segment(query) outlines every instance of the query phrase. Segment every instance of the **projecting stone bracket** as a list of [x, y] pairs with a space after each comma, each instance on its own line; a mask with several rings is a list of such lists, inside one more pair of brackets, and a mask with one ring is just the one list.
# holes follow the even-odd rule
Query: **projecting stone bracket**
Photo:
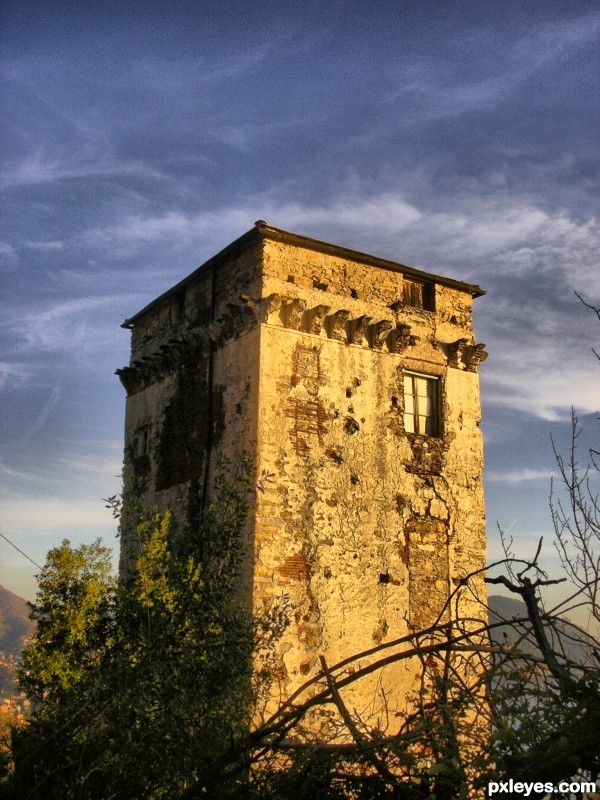
[[116, 370], [115, 372], [128, 395], [135, 393], [137, 381], [137, 371], [131, 367], [124, 367]]
[[389, 348], [392, 353], [400, 353], [409, 347], [417, 344], [420, 338], [411, 334], [411, 326], [406, 324], [400, 324], [389, 334]]
[[183, 360], [196, 354], [203, 343], [216, 332], [205, 326], [199, 326], [184, 332], [178, 331], [169, 339], [161, 344], [156, 350], [148, 352], [133, 361], [131, 365], [115, 370], [128, 395], [134, 394], [147, 386], [164, 378], [178, 369]]
[[481, 343], [466, 348], [463, 357], [463, 361], [465, 364], [465, 369], [470, 372], [476, 372], [480, 363], [487, 359], [488, 355], [487, 351], [485, 349], [485, 344]]
[[372, 317], [367, 315], [351, 318], [351, 312], [347, 309], [342, 309], [332, 312], [330, 306], [322, 304], [307, 308], [305, 300], [291, 296], [274, 293], [260, 300], [247, 295], [242, 295], [241, 300], [252, 313], [257, 324], [272, 324], [318, 336], [324, 333], [328, 338], [359, 346], [383, 349], [386, 345], [390, 352], [398, 353], [418, 343], [419, 337], [412, 335], [410, 326], [403, 324], [395, 326], [391, 320], [383, 319], [372, 323]]
[[323, 327], [326, 315], [330, 312], [330, 306], [324, 305], [319, 305], [311, 309], [306, 310], [304, 314], [304, 321], [303, 326], [306, 331], [312, 334], [319, 335]]
[[[273, 293], [259, 300], [249, 295], [240, 296], [241, 303], [227, 303], [225, 312], [217, 319], [188, 330], [176, 329], [168, 340], [160, 344], [156, 350], [145, 353], [128, 366], [115, 371], [129, 396], [174, 372], [185, 359], [198, 357], [198, 351], [209, 342], [215, 347], [238, 337], [258, 324], [272, 324], [317, 336], [324, 334], [329, 338], [349, 344], [381, 350], [386, 346], [391, 353], [401, 353], [419, 342], [419, 337], [412, 335], [410, 325], [398, 324], [395, 328], [390, 320], [384, 318], [372, 323], [372, 316], [364, 315], [352, 319], [350, 310], [340, 309], [331, 313], [330, 306], [321, 304], [308, 308], [305, 299]], [[460, 339], [446, 346], [449, 366], [475, 373], [479, 365], [488, 355], [483, 344], [469, 345], [468, 339]]]
[[476, 372], [480, 363], [484, 361], [489, 355], [485, 350], [485, 345], [481, 343], [474, 345], [469, 345], [469, 341], [464, 337], [449, 345], [448, 356], [448, 365], [453, 368], [460, 369], [462, 364], [465, 371]]
[[299, 298], [294, 298], [283, 307], [282, 312], [284, 326], [298, 331], [303, 329], [303, 317], [307, 302]]
[[223, 336], [224, 331], [224, 327], [222, 323], [210, 322], [206, 327], [205, 331], [208, 338], [215, 345], [219, 343]]
[[268, 322], [273, 315], [279, 313], [283, 307], [291, 298], [274, 293], [262, 299], [257, 299], [247, 295], [242, 295], [240, 299], [247, 309], [252, 312], [254, 318], [257, 324], [262, 324]]
[[364, 315], [352, 320], [348, 324], [348, 343], [369, 346], [369, 330], [372, 317]]
[[382, 349], [385, 342], [392, 327], [392, 321], [385, 319], [383, 319], [371, 326], [371, 334], [372, 346], [376, 349]]
[[325, 323], [325, 327], [329, 337], [336, 340], [345, 341], [346, 339], [346, 324], [350, 316], [350, 311], [345, 309], [341, 309], [326, 317]]
[[255, 318], [251, 308], [249, 308], [246, 304], [242, 305], [235, 303], [227, 303], [228, 312], [219, 317], [218, 322], [221, 327], [220, 340], [225, 341], [236, 338], [252, 327]]

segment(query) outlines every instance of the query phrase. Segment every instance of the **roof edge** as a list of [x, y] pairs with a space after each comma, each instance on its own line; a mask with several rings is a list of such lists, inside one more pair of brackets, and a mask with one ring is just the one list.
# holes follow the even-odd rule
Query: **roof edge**
[[358, 262], [380, 267], [403, 273], [420, 279], [432, 281], [470, 292], [474, 298], [485, 295], [486, 291], [478, 285], [438, 275], [421, 269], [380, 257], [295, 233], [273, 226], [262, 220], [258, 220], [254, 225], [263, 237], [296, 245], [308, 249], [348, 258]]
[[167, 290], [121, 324], [122, 328], [131, 328], [142, 317], [172, 296], [177, 294], [197, 277], [199, 273], [214, 266], [248, 244], [264, 239], [283, 242], [307, 249], [325, 253], [402, 273], [421, 280], [434, 282], [470, 293], [474, 299], [487, 293], [478, 285], [438, 275], [404, 264], [288, 231], [271, 225], [263, 220], [257, 220], [253, 227], [213, 256], [176, 284]]

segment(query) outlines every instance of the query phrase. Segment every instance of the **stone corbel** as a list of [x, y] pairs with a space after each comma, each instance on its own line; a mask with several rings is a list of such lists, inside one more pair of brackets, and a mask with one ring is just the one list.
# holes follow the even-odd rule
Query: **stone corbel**
[[463, 354], [463, 361], [465, 364], [465, 369], [470, 372], [476, 372], [480, 363], [487, 359], [488, 355], [487, 351], [485, 349], [485, 344], [481, 343], [466, 348]]
[[251, 313], [247, 306], [242, 306], [236, 303], [227, 303], [228, 314], [224, 315], [219, 321], [223, 323], [224, 327], [224, 337], [228, 338], [240, 335], [244, 331], [249, 327], [249, 318]]
[[304, 329], [311, 334], [320, 334], [326, 316], [330, 310], [330, 306], [323, 305], [319, 305], [311, 309], [306, 310], [304, 316]]
[[138, 385], [138, 371], [132, 367], [125, 367], [116, 370], [115, 373], [119, 378], [128, 396], [136, 392]]
[[459, 368], [461, 360], [463, 359], [463, 354], [468, 344], [468, 339], [462, 338], [449, 345], [448, 366], [454, 368]]
[[188, 343], [185, 338], [179, 336], [175, 337], [175, 336], [168, 340], [166, 344], [170, 349], [170, 350], [178, 355], [185, 353], [188, 348]]
[[394, 353], [399, 353], [406, 349], [410, 346], [414, 346], [418, 342], [419, 338], [411, 334], [411, 326], [407, 324], [400, 324], [392, 332], [390, 336], [390, 350]]
[[131, 368], [135, 371], [136, 377], [136, 384], [138, 389], [144, 384], [151, 380], [152, 377], [154, 364], [152, 359], [148, 356], [144, 356], [134, 361]]
[[346, 340], [346, 324], [351, 312], [345, 309], [341, 309], [326, 317], [325, 323], [329, 338], [337, 340]]
[[242, 295], [240, 298], [245, 307], [252, 313], [255, 319], [258, 324], [268, 323], [272, 315], [280, 312], [285, 303], [289, 302], [290, 298], [276, 293], [273, 293], [261, 299], [254, 298], [248, 295]]
[[370, 326], [371, 328], [371, 334], [372, 346], [376, 349], [381, 349], [383, 346], [387, 336], [392, 327], [392, 323], [390, 320], [384, 319]]
[[264, 300], [260, 300], [248, 295], [241, 295], [240, 299], [247, 309], [252, 313], [258, 324], [261, 324], [264, 320]]
[[191, 346], [196, 346], [201, 343], [206, 342], [208, 337], [206, 329], [206, 326], [198, 326], [189, 330], [187, 334], [187, 338]]
[[[290, 297], [276, 293], [272, 293], [266, 297], [261, 301], [262, 305], [262, 316], [261, 321], [268, 323], [272, 321], [272, 316], [280, 314], [287, 303], [290, 302]], [[280, 316], [279, 322], [281, 322], [281, 318]]]
[[350, 344], [368, 345], [368, 337], [369, 325], [372, 319], [372, 317], [364, 315], [355, 320], [351, 320], [348, 340]]
[[223, 332], [223, 326], [215, 321], [211, 321], [206, 327], [206, 333], [209, 339], [213, 344], [217, 344]]
[[299, 298], [295, 298], [288, 302], [287, 302], [283, 309], [284, 326], [296, 330], [301, 330], [303, 316], [306, 306], [306, 301]]
[[166, 344], [162, 344], [159, 348], [162, 359], [169, 360], [173, 357], [174, 349], [169, 343]]

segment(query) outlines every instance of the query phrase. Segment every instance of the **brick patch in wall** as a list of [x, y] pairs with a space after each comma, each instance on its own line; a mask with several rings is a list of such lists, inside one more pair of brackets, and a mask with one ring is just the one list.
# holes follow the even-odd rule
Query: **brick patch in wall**
[[288, 557], [279, 571], [283, 576], [300, 580], [307, 580], [310, 576], [310, 568], [305, 558], [302, 555], [298, 554], [293, 556]]

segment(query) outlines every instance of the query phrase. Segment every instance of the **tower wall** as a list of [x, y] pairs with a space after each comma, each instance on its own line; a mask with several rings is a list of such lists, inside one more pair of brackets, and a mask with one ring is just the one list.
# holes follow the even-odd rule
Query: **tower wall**
[[[280, 298], [261, 328], [257, 457], [259, 472], [269, 476], [256, 506], [254, 600], [259, 611], [279, 593], [290, 594], [293, 619], [280, 644], [282, 696], [287, 695], [320, 667], [319, 656], [324, 655], [329, 665], [433, 623], [460, 577], [484, 565], [485, 551], [482, 447], [478, 377], [457, 354], [456, 342], [467, 339], [472, 347], [471, 295], [436, 285], [431, 310], [397, 305], [402, 293], [402, 274], [267, 240], [264, 253], [263, 296]], [[382, 720], [386, 714], [403, 708], [406, 692], [413, 688], [414, 667], [399, 663], [348, 691], [349, 705]], [[406, 433], [404, 422], [404, 383], [406, 371], [434, 377], [438, 394], [437, 429], [435, 436]]]
[[[126, 458], [145, 503], [172, 506], [181, 518], [194, 525], [219, 451], [235, 458], [242, 446], [252, 455], [257, 492], [249, 523], [244, 579], [250, 603], [259, 615], [285, 595], [291, 611], [290, 622], [277, 644], [278, 663], [273, 700], [286, 697], [320, 668], [320, 655], [331, 664], [434, 623], [450, 593], [464, 575], [483, 567], [485, 558], [482, 444], [477, 366], [486, 354], [475, 342], [471, 320], [473, 287], [310, 240], [256, 223], [258, 227], [132, 319], [132, 362], [120, 375], [127, 390]], [[402, 711], [416, 676], [414, 668], [402, 661], [345, 691], [348, 705], [384, 728], [390, 715]], [[122, 569], [132, 562], [131, 546], [123, 542]], [[475, 613], [475, 604], [461, 608], [463, 614]]]

